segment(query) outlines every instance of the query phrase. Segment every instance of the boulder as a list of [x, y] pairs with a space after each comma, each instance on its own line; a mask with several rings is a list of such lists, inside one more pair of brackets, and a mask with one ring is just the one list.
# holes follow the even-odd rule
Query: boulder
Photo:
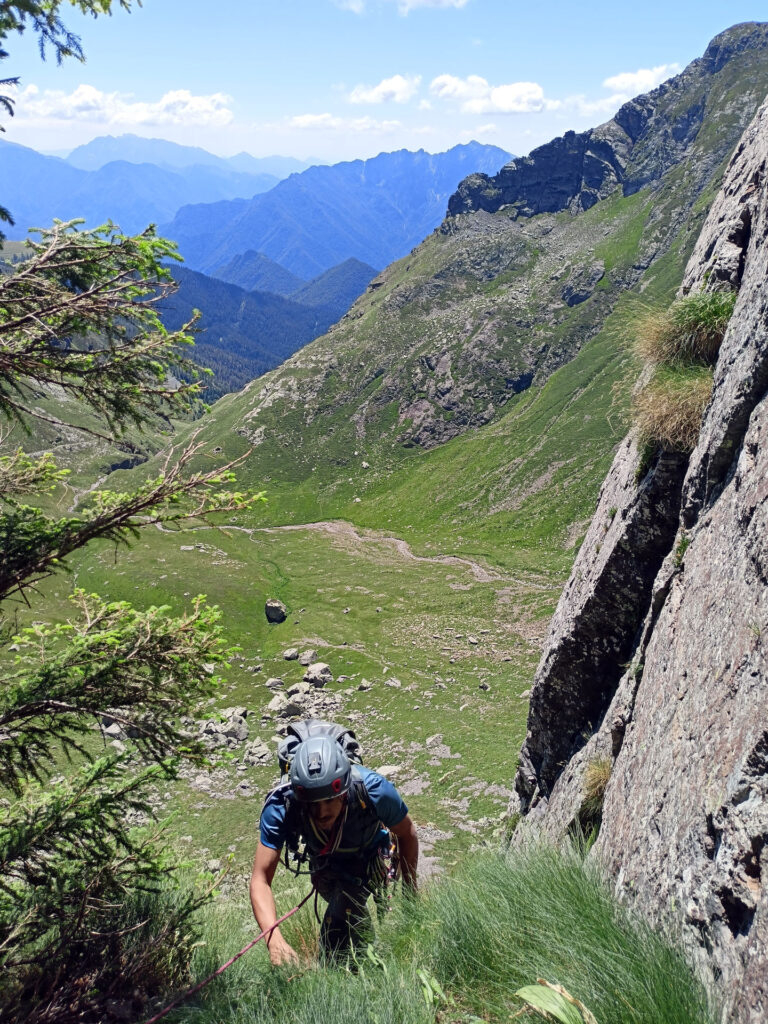
[[307, 681], [301, 681], [290, 686], [286, 692], [288, 696], [293, 697], [300, 695], [305, 695], [311, 692], [313, 688]]
[[248, 726], [244, 717], [238, 715], [234, 715], [221, 725], [221, 732], [224, 737], [233, 739], [238, 742], [244, 742], [248, 737]]
[[308, 667], [303, 679], [316, 688], [322, 688], [328, 683], [334, 680], [330, 668], [326, 663], [316, 662]]
[[268, 764], [273, 760], [273, 754], [263, 740], [257, 738], [251, 742], [245, 747], [242, 758], [244, 764], [252, 766]]
[[282, 602], [276, 599], [267, 599], [265, 606], [265, 614], [269, 623], [274, 624], [281, 623], [285, 621], [287, 617], [287, 608]]
[[306, 667], [317, 661], [317, 651], [313, 649], [307, 649], [299, 654], [298, 660], [301, 665]]
[[299, 656], [298, 649], [296, 647], [287, 649], [283, 652], [283, 656], [284, 660], [288, 661], [297, 660]]

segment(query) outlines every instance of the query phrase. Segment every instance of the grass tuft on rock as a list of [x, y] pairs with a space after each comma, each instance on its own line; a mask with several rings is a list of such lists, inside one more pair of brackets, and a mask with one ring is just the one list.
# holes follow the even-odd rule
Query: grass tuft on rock
[[607, 756], [591, 759], [585, 767], [583, 793], [585, 810], [589, 813], [597, 815], [601, 812], [605, 794], [611, 775], [613, 767], [613, 759]]
[[714, 365], [736, 301], [736, 292], [696, 292], [677, 300], [666, 310], [647, 309], [635, 324], [637, 354], [646, 362], [655, 366], [681, 363], [688, 364]]
[[704, 366], [678, 364], [657, 366], [646, 385], [633, 396], [633, 415], [642, 443], [653, 443], [667, 450], [689, 452], [696, 446], [700, 430], [703, 414], [711, 395], [713, 383], [712, 369]]
[[645, 368], [646, 379], [632, 397], [633, 420], [639, 434], [641, 445], [675, 451], [690, 452], [697, 443], [704, 411], [712, 392], [713, 370], [736, 300], [736, 292], [696, 292], [676, 300], [666, 310], [646, 309], [634, 318], [632, 325], [635, 354]]

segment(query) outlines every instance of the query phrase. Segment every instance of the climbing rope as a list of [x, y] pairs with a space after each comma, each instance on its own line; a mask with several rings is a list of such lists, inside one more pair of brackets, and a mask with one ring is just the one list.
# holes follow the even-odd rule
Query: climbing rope
[[314, 891], [314, 886], [297, 906], [282, 916], [273, 924], [262, 932], [229, 960], [215, 971], [208, 977], [188, 990], [157, 1014], [144, 1023], [146, 1024], [155, 1024], [181, 1003], [207, 986], [215, 977], [219, 976], [262, 939], [271, 934], [273, 930], [299, 910], [311, 897]]

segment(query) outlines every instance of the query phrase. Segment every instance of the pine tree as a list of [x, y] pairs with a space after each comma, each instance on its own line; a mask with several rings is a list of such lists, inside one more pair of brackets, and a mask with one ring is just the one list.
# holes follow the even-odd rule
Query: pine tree
[[[216, 611], [198, 597], [181, 617], [157, 606], [142, 610], [77, 589], [67, 621], [15, 626], [19, 602], [34, 606], [38, 584], [51, 574], [66, 572], [67, 558], [99, 538], [126, 545], [146, 526], [158, 523], [169, 529], [246, 508], [261, 497], [233, 490], [233, 463], [212, 471], [194, 471], [202, 450], [194, 437], [182, 452], [168, 452], [163, 467], [133, 491], [90, 490], [80, 506], [63, 516], [49, 496], [66, 476], [49, 454], [31, 456], [19, 447], [0, 457], [0, 658], [0, 1018], [24, 1021], [103, 1020], [108, 1001], [129, 992], [147, 994], [182, 980], [194, 931], [191, 920], [201, 895], [172, 891], [164, 882], [173, 864], [154, 829], [129, 827], [134, 817], [151, 813], [146, 794], [159, 779], [174, 779], [183, 761], [203, 761], [205, 752], [180, 721], [218, 689], [216, 670], [227, 658]], [[98, 436], [124, 438], [140, 429], [167, 430], [168, 416], [188, 414], [200, 405], [200, 371], [183, 355], [190, 331], [166, 332], [154, 307], [174, 286], [165, 265], [175, 250], [151, 230], [130, 238], [108, 226], [91, 232], [60, 222], [31, 244], [30, 258], [0, 281], [0, 420], [32, 432], [39, 420], [65, 427], [60, 418], [40, 409], [41, 396], [67, 395], [59, 409], [90, 410], [103, 424]], [[114, 748], [99, 727], [116, 722], [125, 741]]]

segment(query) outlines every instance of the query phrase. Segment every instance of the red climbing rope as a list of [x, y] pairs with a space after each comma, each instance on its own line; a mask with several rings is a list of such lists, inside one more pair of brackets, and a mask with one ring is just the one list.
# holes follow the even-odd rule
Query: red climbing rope
[[298, 905], [278, 919], [275, 923], [262, 932], [229, 960], [204, 980], [191, 988], [154, 1016], [144, 1023], [153, 1024], [163, 1018], [173, 1009], [188, 998], [198, 992], [206, 986], [216, 977], [220, 975], [261, 940], [294, 914], [308, 901], [314, 892], [314, 887]]

